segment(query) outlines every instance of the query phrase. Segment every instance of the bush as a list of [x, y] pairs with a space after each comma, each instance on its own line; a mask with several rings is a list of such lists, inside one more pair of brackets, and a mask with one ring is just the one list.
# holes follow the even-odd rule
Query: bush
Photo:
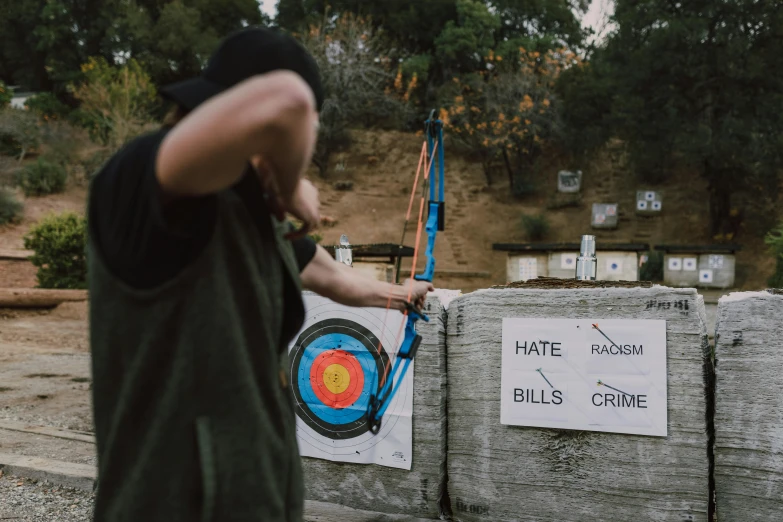
[[67, 168], [81, 163], [81, 158], [80, 151], [84, 146], [86, 141], [86, 136], [83, 130], [61, 121], [51, 121], [43, 126], [41, 151], [44, 158], [52, 163], [55, 163]]
[[13, 97], [13, 94], [11, 90], [4, 82], [0, 81], [0, 109], [6, 108], [10, 103]]
[[45, 92], [26, 98], [25, 106], [29, 111], [46, 121], [55, 120], [62, 120], [67, 118], [71, 112], [71, 108], [67, 105], [61, 102], [53, 93]]
[[38, 148], [41, 141], [41, 127], [37, 117], [28, 111], [10, 108], [9, 109], [0, 110], [0, 154], [17, 157], [21, 162], [27, 153]]
[[545, 215], [541, 214], [542, 215], [530, 216], [523, 216], [522, 221], [522, 225], [529, 241], [539, 241], [545, 238], [549, 231], [549, 223]]
[[775, 256], [776, 262], [775, 272], [769, 280], [768, 283], [772, 288], [783, 288], [783, 222], [778, 227], [778, 228], [772, 231], [766, 236], [765, 241], [770, 248], [771, 253]]
[[24, 192], [26, 196], [38, 196], [58, 193], [64, 191], [67, 178], [67, 172], [63, 166], [49, 161], [43, 158], [38, 158], [36, 162], [25, 167], [17, 173], [17, 184]]
[[657, 281], [662, 281], [664, 276], [664, 257], [662, 252], [652, 251], [646, 252], [647, 261], [641, 265], [639, 273], [639, 279], [642, 281], [648, 281], [652, 282]]
[[23, 204], [19, 202], [14, 193], [10, 190], [4, 188], [0, 188], [0, 224], [4, 224], [15, 223], [19, 221], [21, 217], [23, 209]]
[[85, 289], [87, 285], [87, 269], [86, 256], [87, 226], [85, 218], [72, 213], [49, 216], [32, 228], [24, 238], [24, 247], [35, 252], [30, 261], [38, 268], [37, 276], [39, 288], [68, 289]]
[[70, 87], [75, 98], [81, 102], [81, 106], [73, 115], [73, 120], [87, 129], [92, 139], [103, 145], [117, 149], [134, 137], [140, 134], [152, 120], [151, 112], [156, 103], [156, 90], [149, 76], [143, 69], [139, 63], [131, 59], [121, 67], [114, 67], [102, 58], [90, 58], [81, 68], [85, 79], [80, 85]]

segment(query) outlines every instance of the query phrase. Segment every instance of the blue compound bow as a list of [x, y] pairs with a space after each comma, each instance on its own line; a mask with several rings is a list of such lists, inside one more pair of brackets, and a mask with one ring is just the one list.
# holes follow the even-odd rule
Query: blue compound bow
[[[444, 168], [443, 123], [433, 110], [425, 124], [427, 144], [423, 151], [423, 160], [429, 159], [425, 166], [425, 174], [419, 214], [419, 222], [413, 259], [412, 277], [417, 280], [432, 282], [435, 268], [434, 250], [437, 232], [444, 230], [445, 207], [444, 202]], [[428, 317], [414, 307], [411, 303], [407, 303], [405, 313], [407, 320], [405, 327], [403, 341], [396, 355], [390, 372], [387, 364], [380, 393], [371, 396], [367, 415], [370, 433], [377, 434], [380, 430], [383, 416], [402, 382], [423, 338], [416, 331], [417, 320], [429, 321]], [[428, 213], [425, 229], [427, 236], [427, 245], [425, 251], [426, 264], [423, 274], [415, 275], [421, 232], [424, 204], [428, 186], [429, 190]], [[411, 214], [409, 207], [400, 248], [404, 242], [405, 231]], [[410, 198], [412, 203], [416, 188], [415, 184]], [[438, 169], [438, 176], [436, 177], [436, 164]]]

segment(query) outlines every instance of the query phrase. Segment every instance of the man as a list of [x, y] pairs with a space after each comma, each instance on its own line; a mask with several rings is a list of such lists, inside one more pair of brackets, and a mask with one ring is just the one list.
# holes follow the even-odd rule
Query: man
[[[165, 88], [164, 94], [178, 105], [177, 117], [162, 129], [132, 141], [113, 157], [92, 182], [89, 204], [89, 241], [90, 329], [93, 371], [93, 395], [99, 474], [95, 521], [171, 522], [294, 521], [302, 520], [303, 484], [296, 440], [293, 404], [285, 375], [287, 347], [305, 320], [300, 284], [346, 304], [384, 306], [391, 295], [394, 308], [403, 308], [409, 292], [420, 306], [431, 284], [410, 282], [408, 289], [378, 282], [355, 283], [354, 277], [303, 235], [319, 221], [318, 193], [302, 176], [310, 162], [323, 95], [316, 63], [292, 38], [270, 30], [247, 29], [225, 39], [200, 77]], [[292, 234], [280, 218], [286, 211], [303, 222], [302, 229]]]

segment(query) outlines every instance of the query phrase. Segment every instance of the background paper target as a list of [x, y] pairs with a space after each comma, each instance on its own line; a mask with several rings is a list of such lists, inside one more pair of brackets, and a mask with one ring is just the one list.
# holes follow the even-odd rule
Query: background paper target
[[[393, 310], [345, 307], [322, 297], [305, 293], [306, 319], [302, 329], [289, 347], [290, 379], [297, 415], [297, 435], [301, 455], [336, 461], [380, 464], [410, 470], [412, 447], [412, 415], [413, 367], [407, 374], [384, 416], [380, 432], [376, 436], [368, 432], [367, 413], [370, 397], [380, 389], [386, 366], [392, 363], [403, 337], [401, 330], [403, 315]], [[407, 457], [400, 462], [399, 454]]]

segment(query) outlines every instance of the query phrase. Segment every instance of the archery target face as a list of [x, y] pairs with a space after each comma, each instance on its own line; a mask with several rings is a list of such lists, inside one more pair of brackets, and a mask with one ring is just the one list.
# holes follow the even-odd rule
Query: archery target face
[[676, 257], [672, 257], [668, 259], [668, 269], [672, 271], [681, 271], [682, 269], [682, 258]]
[[684, 258], [683, 263], [683, 270], [688, 271], [696, 271], [698, 267], [698, 262], [697, 258], [693, 258], [689, 257], [688, 258]]
[[606, 263], [606, 272], [610, 275], [614, 275], [621, 274], [623, 270], [623, 260], [618, 258], [609, 258]]
[[[403, 315], [393, 310], [345, 307], [318, 296], [306, 295], [307, 314], [305, 324], [289, 349], [290, 379], [297, 415], [297, 434], [301, 455], [349, 462], [376, 463], [401, 467], [399, 463], [377, 462], [377, 454], [388, 455], [387, 460], [391, 460], [390, 441], [412, 441], [412, 366], [383, 416], [380, 433], [374, 435], [369, 432], [367, 415], [371, 396], [378, 395], [386, 374], [392, 379], [391, 366], [402, 339]], [[396, 448], [396, 452], [411, 456], [411, 448]]]
[[641, 200], [637, 201], [637, 209], [640, 210], [647, 210], [648, 206], [648, 202], [644, 200]]

